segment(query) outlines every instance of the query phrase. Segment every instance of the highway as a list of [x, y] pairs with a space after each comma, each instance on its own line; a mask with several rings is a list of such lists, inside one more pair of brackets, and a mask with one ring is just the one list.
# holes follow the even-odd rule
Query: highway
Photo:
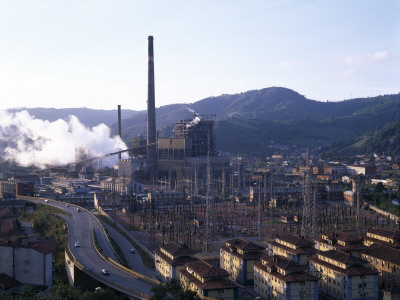
[[[48, 200], [48, 203], [44, 200], [31, 197], [22, 197], [21, 195], [20, 199], [54, 206], [69, 212], [71, 216], [61, 216], [66, 220], [69, 229], [68, 244], [70, 250], [78, 262], [84, 266], [84, 271], [90, 275], [95, 275], [96, 279], [115, 289], [127, 293], [126, 289], [141, 293], [147, 295], [151, 294], [150, 290], [154, 284], [143, 280], [105, 260], [97, 251], [94, 246], [92, 233], [94, 228], [98, 241], [106, 255], [117, 261], [113, 251], [106, 238], [101, 226], [95, 217], [90, 213], [81, 207], [79, 213], [76, 206], [72, 205], [66, 206], [66, 203]], [[101, 272], [102, 269], [109, 269], [110, 275], [103, 275]], [[79, 242], [79, 247], [74, 246], [75, 242]], [[121, 244], [121, 248], [126, 247]], [[132, 295], [135, 296], [133, 291]]]
[[138, 252], [132, 253], [130, 251], [132, 248], [136, 250], [134, 246], [117, 231], [112, 227], [105, 223], [102, 224], [107, 230], [110, 236], [120, 247], [132, 270], [133, 270], [146, 276], [154, 278], [155, 273], [154, 270], [150, 269], [144, 265], [143, 261], [141, 257]]

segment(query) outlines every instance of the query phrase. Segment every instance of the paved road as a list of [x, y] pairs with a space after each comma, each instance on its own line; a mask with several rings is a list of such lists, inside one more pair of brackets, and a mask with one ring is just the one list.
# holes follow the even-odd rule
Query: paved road
[[127, 240], [117, 231], [112, 227], [105, 223], [103, 223], [104, 227], [107, 229], [110, 236], [120, 247], [132, 270], [136, 272], [140, 273], [149, 277], [155, 278], [155, 271], [145, 266], [138, 252], [132, 253], [131, 254], [130, 249], [135, 249], [133, 245]]
[[[68, 244], [71, 251], [77, 260], [88, 270], [94, 274], [98, 280], [118, 290], [122, 290], [121, 287], [129, 289], [143, 294], [150, 295], [150, 290], [153, 285], [128, 273], [106, 261], [99, 255], [94, 246], [92, 234], [94, 228], [98, 238], [102, 245], [106, 238], [97, 219], [90, 213], [83, 209], [78, 213], [75, 205], [70, 205], [68, 208], [65, 203], [53, 201], [49, 200], [46, 204], [43, 200], [27, 197], [20, 197], [21, 199], [50, 205], [58, 207], [70, 213], [69, 217], [65, 216], [64, 218], [67, 222], [69, 229]], [[101, 269], [108, 269], [111, 274], [107, 276], [101, 274]], [[103, 252], [111, 254], [112, 250], [105, 247]], [[79, 249], [73, 245], [77, 240], [80, 244]]]

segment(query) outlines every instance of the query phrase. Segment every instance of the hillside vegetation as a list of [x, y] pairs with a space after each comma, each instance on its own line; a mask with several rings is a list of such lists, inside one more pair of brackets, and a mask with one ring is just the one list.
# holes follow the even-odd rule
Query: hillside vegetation
[[[379, 152], [391, 153], [396, 150], [396, 143], [390, 142], [389, 130], [384, 134], [379, 132], [392, 120], [398, 120], [399, 112], [400, 95], [387, 95], [334, 102], [323, 102], [311, 100], [290, 89], [279, 87], [270, 87], [265, 89], [249, 91], [243, 93], [206, 98], [191, 104], [173, 104], [160, 107], [156, 109], [156, 119], [159, 136], [173, 136], [172, 123], [185, 119], [193, 119], [193, 111], [200, 115], [208, 115], [216, 120], [217, 148], [221, 151], [235, 153], [267, 153], [283, 151], [295, 145], [301, 147], [319, 147], [326, 151], [325, 156], [364, 154]], [[90, 126], [103, 122], [111, 126], [113, 134], [117, 134], [116, 111], [101, 111], [82, 108], [57, 110], [52, 109], [37, 108], [27, 110], [37, 117], [50, 120], [58, 118], [65, 118], [70, 114], [76, 114], [85, 125]], [[122, 110], [122, 137], [129, 146], [133, 138], [139, 135], [145, 136], [147, 111], [132, 111]], [[382, 142], [376, 142], [378, 138]], [[385, 134], [385, 138], [380, 137]]]

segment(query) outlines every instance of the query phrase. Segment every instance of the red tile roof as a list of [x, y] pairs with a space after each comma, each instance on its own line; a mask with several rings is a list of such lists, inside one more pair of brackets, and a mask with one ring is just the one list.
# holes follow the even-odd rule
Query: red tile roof
[[[316, 281], [319, 279], [316, 277], [305, 273], [305, 267], [294, 261], [288, 258], [278, 255], [271, 256], [264, 256], [260, 262], [255, 263], [255, 267], [269, 273], [274, 276], [286, 282], [305, 281]], [[284, 275], [278, 272], [276, 268], [284, 269], [288, 274]]]
[[182, 256], [178, 257], [173, 260], [169, 257], [159, 250], [156, 250], [154, 251], [157, 256], [160, 257], [170, 265], [175, 266], [179, 266], [191, 262], [199, 260], [195, 257], [189, 256]]
[[18, 216], [9, 208], [5, 208], [1, 210], [0, 211], [0, 219], [9, 218], [15, 218]]
[[222, 269], [204, 261], [197, 261], [195, 262], [187, 263], [186, 266], [187, 269], [191, 270], [199, 275], [200, 277], [205, 278], [212, 278], [225, 277], [230, 275], [226, 270]]
[[397, 249], [390, 247], [378, 244], [373, 244], [365, 250], [365, 254], [379, 259], [384, 260], [397, 265], [400, 265], [400, 249]]
[[168, 253], [174, 256], [187, 255], [194, 255], [195, 253], [196, 252], [184, 245], [182, 246], [175, 243], [168, 243], [170, 244], [162, 245], [164, 246], [160, 247]]
[[203, 283], [185, 269], [178, 271], [182, 274], [180, 275], [188, 278], [189, 281], [193, 283], [199, 288], [203, 290], [209, 290], [228, 289], [237, 289], [239, 286], [234, 282], [228, 279], [222, 278], [217, 278], [209, 280]]
[[278, 239], [286, 242], [297, 246], [300, 247], [314, 246], [314, 242], [303, 238], [298, 235], [294, 234], [286, 234], [288, 235], [283, 235], [279, 236], [274, 240], [277, 241], [277, 239]]
[[321, 260], [316, 257], [309, 258], [311, 262], [317, 263], [340, 273], [349, 276], [359, 275], [363, 275], [378, 274], [376, 270], [368, 268], [362, 265], [355, 265], [351, 266], [346, 269], [341, 268], [327, 262]]
[[18, 281], [10, 277], [5, 274], [0, 274], [0, 286], [5, 289], [11, 288], [12, 287], [18, 285], [19, 283]]
[[375, 235], [379, 235], [384, 237], [396, 240], [400, 240], [400, 236], [399, 232], [385, 229], [381, 228], [371, 228], [366, 231], [369, 233], [371, 233]]
[[327, 251], [319, 252], [318, 254], [338, 262], [348, 265], [361, 265], [366, 263], [366, 261], [360, 258], [354, 256], [348, 253], [343, 252], [335, 250], [329, 250], [331, 251]]
[[338, 240], [350, 243], [355, 242], [361, 242], [362, 240], [362, 238], [353, 234], [348, 233], [340, 231], [335, 230], [331, 231], [323, 233], [323, 235], [327, 236], [329, 240]]
[[262, 250], [265, 248], [264, 247], [250, 241], [241, 238], [238, 238], [234, 239], [226, 241], [225, 245], [230, 248], [234, 248], [239, 249], [245, 252], [246, 251]]
[[41, 240], [31, 245], [31, 248], [39, 252], [44, 254], [55, 253], [56, 249], [56, 247], [53, 241], [45, 239], [41, 239]]
[[277, 242], [274, 241], [270, 243], [271, 245], [276, 246], [288, 252], [293, 253], [297, 255], [311, 255], [316, 253], [317, 252], [315, 248], [310, 246], [302, 247], [295, 249], [288, 247]]
[[23, 234], [23, 231], [20, 230], [17, 220], [10, 219], [6, 219], [1, 225], [0, 229], [0, 233], [3, 235], [16, 235]]

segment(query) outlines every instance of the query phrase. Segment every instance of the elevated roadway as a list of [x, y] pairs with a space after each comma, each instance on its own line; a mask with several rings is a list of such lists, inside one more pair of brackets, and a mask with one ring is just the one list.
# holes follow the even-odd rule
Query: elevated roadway
[[[68, 238], [68, 249], [72, 255], [75, 265], [83, 272], [110, 287], [123, 293], [138, 299], [147, 299], [151, 293], [151, 288], [158, 283], [155, 280], [130, 271], [117, 264], [113, 263], [101, 256], [95, 247], [93, 239], [93, 231], [96, 232], [97, 239], [106, 239], [102, 226], [96, 218], [87, 210], [71, 204], [67, 207], [66, 203], [39, 198], [19, 196], [20, 199], [49, 205], [57, 207], [69, 213], [69, 216], [61, 216], [66, 220], [69, 229]], [[112, 257], [113, 253], [111, 248], [105, 247], [103, 253]], [[109, 270], [110, 275], [105, 275], [101, 273], [102, 268]], [[75, 242], [79, 242], [80, 246], [75, 248]], [[80, 211], [76, 211], [78, 207]]]

